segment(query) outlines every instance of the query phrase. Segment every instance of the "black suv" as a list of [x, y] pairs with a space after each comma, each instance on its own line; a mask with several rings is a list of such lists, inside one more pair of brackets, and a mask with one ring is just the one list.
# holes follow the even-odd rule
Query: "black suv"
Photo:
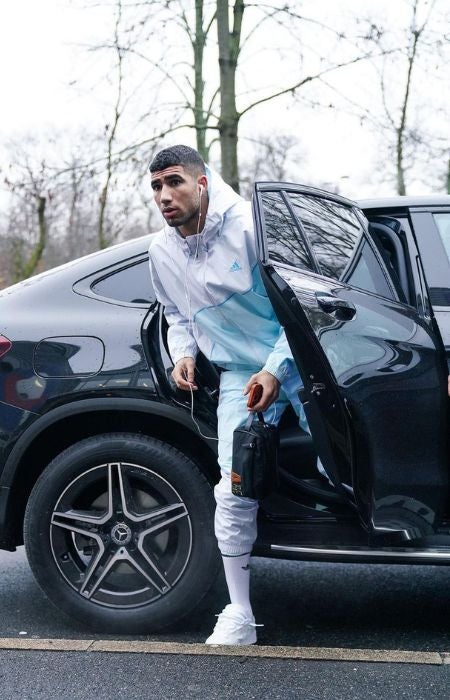
[[[154, 299], [148, 271], [148, 237], [140, 238], [69, 263], [0, 292], [0, 547], [11, 550], [25, 541], [29, 561], [39, 583], [56, 606], [99, 629], [130, 632], [147, 631], [172, 622], [188, 612], [204, 597], [219, 566], [213, 527], [213, 486], [218, 478], [215, 437], [218, 370], [200, 354], [192, 419], [190, 397], [173, 386], [163, 310]], [[450, 563], [449, 455], [447, 441], [447, 361], [450, 351], [450, 198], [400, 198], [356, 204], [337, 195], [286, 183], [257, 183], [253, 203], [257, 242], [263, 279], [277, 315], [285, 330], [305, 385], [301, 395], [314, 439], [300, 430], [290, 408], [282, 417], [279, 489], [261, 503], [255, 555], [272, 557], [359, 562]], [[318, 473], [316, 448], [329, 478]]]

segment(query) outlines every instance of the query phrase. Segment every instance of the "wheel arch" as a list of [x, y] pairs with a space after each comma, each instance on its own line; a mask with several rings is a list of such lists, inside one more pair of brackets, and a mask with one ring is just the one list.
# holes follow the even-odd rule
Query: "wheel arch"
[[[199, 435], [190, 417], [186, 412], [172, 406], [146, 400], [111, 398], [78, 401], [53, 410], [37, 419], [23, 435], [11, 452], [1, 476], [0, 529], [2, 535], [0, 545], [12, 549], [23, 543], [22, 529], [25, 509], [31, 491], [39, 476], [54, 457], [72, 444], [97, 434], [112, 432], [135, 432], [167, 442], [189, 456], [197, 465], [212, 485], [217, 480], [219, 473], [215, 440], [208, 441]], [[202, 433], [214, 437], [211, 426], [201, 424]]]

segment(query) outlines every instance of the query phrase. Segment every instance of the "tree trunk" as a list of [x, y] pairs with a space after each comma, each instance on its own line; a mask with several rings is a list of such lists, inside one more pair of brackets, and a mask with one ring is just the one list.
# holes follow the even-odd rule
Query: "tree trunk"
[[195, 35], [193, 40], [194, 62], [194, 121], [196, 133], [197, 149], [203, 159], [207, 161], [208, 151], [206, 145], [206, 122], [204, 108], [204, 91], [203, 68], [203, 58], [206, 39], [206, 34], [203, 27], [203, 0], [195, 0]]
[[24, 251], [23, 253], [24, 244], [23, 240], [19, 238], [13, 242], [12, 253], [12, 264], [13, 268], [12, 275], [12, 282], [17, 283], [23, 279], [24, 259]]
[[404, 131], [398, 128], [397, 135], [396, 160], [397, 184], [397, 195], [406, 195], [405, 173], [403, 151]]
[[404, 156], [404, 142], [405, 142], [408, 108], [411, 86], [412, 74], [415, 61], [420, 37], [425, 27], [425, 23], [421, 28], [417, 28], [416, 22], [417, 16], [418, 0], [414, 0], [411, 29], [412, 42], [408, 52], [408, 66], [404, 97], [401, 110], [400, 121], [397, 131], [396, 163], [397, 169], [397, 193], [400, 195], [406, 195], [405, 169]]
[[114, 115], [112, 127], [109, 127], [109, 136], [107, 142], [107, 157], [106, 176], [99, 200], [100, 207], [97, 228], [98, 249], [103, 249], [109, 246], [113, 237], [107, 234], [105, 228], [106, 212], [109, 196], [109, 190], [114, 168], [113, 159], [113, 149], [116, 134], [121, 116], [121, 110], [123, 79], [123, 56], [119, 34], [119, 28], [122, 17], [122, 0], [117, 0], [117, 13], [115, 27], [114, 44], [114, 48], [117, 55], [117, 92], [114, 110]]
[[46, 206], [46, 198], [40, 195], [36, 195], [37, 205], [38, 227], [38, 240], [31, 253], [28, 259], [24, 261], [23, 252], [23, 241], [19, 241], [15, 247], [14, 252], [14, 282], [26, 279], [34, 274], [42, 257], [47, 241], [47, 224], [45, 212]]
[[98, 249], [101, 250], [109, 246], [109, 239], [105, 231], [105, 217], [108, 198], [109, 186], [111, 175], [111, 165], [108, 161], [108, 171], [106, 181], [102, 189], [99, 200], [99, 213], [97, 231], [97, 235]]
[[221, 101], [219, 122], [218, 126], [219, 130], [221, 150], [222, 175], [224, 179], [235, 191], [239, 193], [239, 177], [238, 158], [237, 154], [239, 115], [236, 108], [236, 89], [235, 84], [237, 65], [240, 47], [241, 31], [243, 13], [245, 8], [243, 0], [235, 0], [233, 11], [233, 31], [230, 33], [228, 0], [217, 0], [217, 17], [220, 81], [220, 93]]

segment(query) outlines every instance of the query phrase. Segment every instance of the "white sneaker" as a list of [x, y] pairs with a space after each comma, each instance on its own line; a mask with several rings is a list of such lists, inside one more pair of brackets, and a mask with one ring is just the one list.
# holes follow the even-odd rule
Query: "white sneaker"
[[207, 639], [205, 644], [214, 645], [248, 645], [255, 644], [257, 640], [255, 627], [263, 625], [256, 625], [253, 614], [249, 613], [245, 608], [238, 604], [228, 604], [221, 613], [217, 615], [218, 619], [213, 632]]

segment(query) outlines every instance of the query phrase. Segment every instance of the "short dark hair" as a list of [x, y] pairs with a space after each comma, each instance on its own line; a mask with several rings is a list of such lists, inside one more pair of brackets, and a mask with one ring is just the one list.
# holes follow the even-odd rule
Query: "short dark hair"
[[149, 166], [150, 173], [162, 170], [175, 165], [180, 165], [189, 170], [199, 172], [205, 175], [205, 163], [197, 151], [191, 147], [180, 144], [165, 148], [158, 152], [154, 157]]

